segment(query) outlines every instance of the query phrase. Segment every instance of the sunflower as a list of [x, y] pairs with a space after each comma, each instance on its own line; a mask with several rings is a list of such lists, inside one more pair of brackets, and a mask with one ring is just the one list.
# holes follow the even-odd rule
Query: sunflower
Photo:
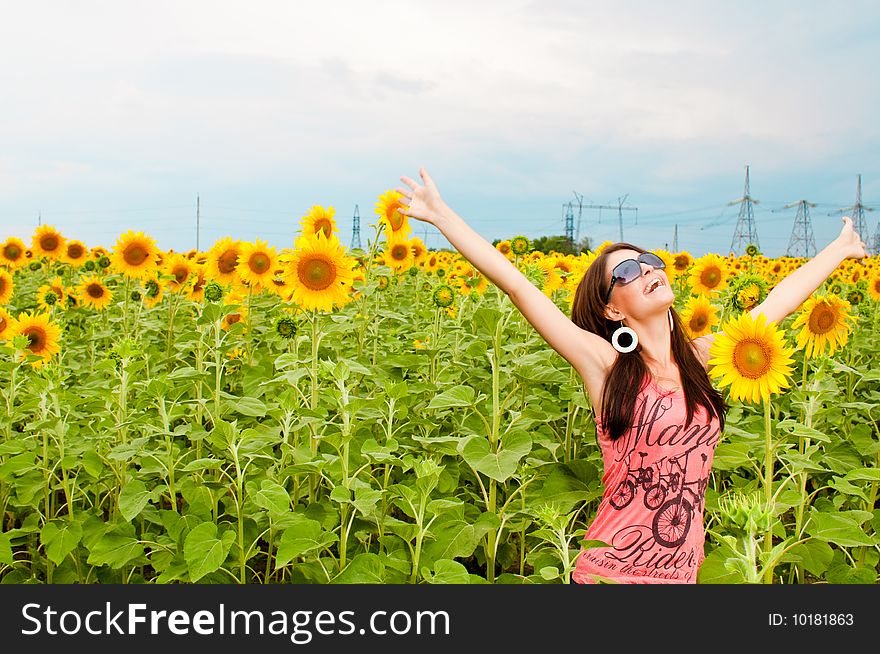
[[5, 270], [0, 269], [0, 305], [8, 304], [13, 294], [14, 287], [13, 276]]
[[88, 250], [84, 244], [78, 240], [70, 240], [66, 242], [61, 259], [64, 262], [77, 267], [83, 264], [88, 258]]
[[387, 241], [386, 246], [382, 253], [383, 257], [383, 264], [395, 271], [400, 273], [408, 269], [414, 265], [414, 258], [410, 240], [402, 238], [392, 238]]
[[849, 331], [848, 320], [853, 319], [849, 312], [851, 307], [848, 301], [835, 295], [829, 295], [809, 298], [802, 304], [802, 309], [792, 324], [792, 329], [802, 328], [797, 337], [797, 349], [805, 349], [805, 357], [810, 358], [822, 354], [828, 345], [828, 354], [833, 354], [839, 348], [847, 343]]
[[0, 306], [0, 341], [4, 341], [12, 337], [12, 332], [15, 320], [7, 310]]
[[23, 241], [16, 237], [9, 237], [0, 247], [0, 266], [4, 266], [10, 270], [15, 270], [26, 265], [27, 261], [26, 253], [27, 249]]
[[690, 275], [691, 293], [696, 294], [706, 294], [724, 289], [727, 285], [728, 265], [725, 259], [713, 253], [709, 253], [695, 260]]
[[775, 321], [768, 323], [763, 313], [755, 320], [746, 312], [726, 323], [722, 332], [717, 334], [709, 350], [709, 375], [720, 380], [718, 384], [722, 387], [730, 385], [730, 394], [733, 400], [751, 402], [768, 401], [771, 394], [778, 393], [781, 389], [789, 386], [793, 350], [784, 344], [784, 332], [777, 329]]
[[253, 243], [246, 242], [242, 244], [236, 268], [238, 274], [243, 283], [254, 285], [258, 288], [267, 288], [272, 285], [277, 265], [277, 256], [275, 246], [271, 247], [264, 241], [258, 239]]
[[335, 210], [332, 206], [325, 208], [319, 205], [314, 205], [305, 216], [301, 219], [302, 231], [302, 236], [309, 237], [315, 237], [319, 232], [328, 238], [337, 235], [338, 229], [337, 225], [334, 219]]
[[387, 229], [386, 236], [388, 240], [395, 238], [399, 240], [410, 236], [412, 230], [407, 216], [399, 211], [403, 206], [400, 201], [402, 196], [397, 191], [388, 191], [380, 196], [374, 212], [380, 216], [379, 223], [385, 225]]
[[428, 251], [423, 241], [417, 237], [413, 237], [410, 241], [410, 245], [413, 253], [414, 265], [421, 267], [427, 257]]
[[563, 279], [558, 270], [553, 259], [547, 257], [543, 257], [532, 264], [541, 276], [541, 282], [540, 286], [544, 294], [551, 298], [553, 292], [562, 286]]
[[157, 269], [155, 240], [139, 231], [135, 232], [131, 230], [119, 236], [110, 257], [111, 264], [115, 271], [134, 279], [146, 279], [155, 273]]
[[356, 262], [347, 256], [336, 237], [329, 239], [320, 236], [316, 238], [298, 237], [293, 252], [285, 257], [284, 266], [284, 278], [292, 288], [291, 300], [304, 309], [331, 311], [335, 305], [343, 306], [351, 300], [350, 293], [353, 276], [352, 269]]
[[703, 294], [695, 296], [691, 296], [681, 314], [681, 320], [689, 337], [693, 339], [710, 333], [712, 329], [719, 321], [717, 308], [711, 302], [708, 296]]
[[170, 290], [174, 292], [180, 292], [186, 288], [188, 284], [193, 281], [194, 265], [186, 256], [175, 253], [166, 259], [164, 265], [164, 273], [170, 278], [167, 283]]
[[40, 358], [31, 362], [32, 366], [36, 368], [41, 366], [60, 350], [59, 341], [61, 333], [59, 326], [51, 321], [47, 314], [30, 314], [24, 311], [17, 318], [13, 324], [11, 332], [11, 337], [22, 335], [28, 338], [25, 355], [36, 355]]
[[51, 312], [52, 308], [56, 306], [62, 307], [66, 297], [66, 290], [60, 278], [57, 278], [51, 282], [40, 286], [37, 291], [37, 302], [40, 309], [46, 313]]
[[164, 296], [164, 282], [157, 273], [144, 282], [143, 302], [148, 308], [152, 308], [161, 302]]
[[194, 301], [202, 301], [204, 293], [204, 288], [208, 280], [207, 276], [205, 272], [204, 266], [195, 264], [191, 273], [192, 284], [187, 286], [188, 290], [186, 295], [187, 299]]
[[52, 226], [48, 225], [41, 225], [36, 229], [32, 238], [32, 249], [36, 257], [45, 257], [51, 260], [58, 260], [62, 255], [64, 251], [65, 238]]
[[235, 323], [239, 323], [245, 324], [248, 313], [248, 308], [245, 302], [245, 296], [237, 291], [232, 291], [224, 300], [224, 305], [229, 307], [229, 311], [224, 314], [221, 324], [221, 328], [227, 330]]
[[670, 269], [666, 269], [668, 275], [671, 271], [674, 276], [673, 279], [674, 279], [686, 274], [691, 266], [694, 262], [693, 256], [687, 251], [681, 251], [673, 255], [673, 264]]
[[509, 239], [505, 239], [498, 242], [495, 246], [495, 248], [510, 260], [514, 260], [514, 255], [511, 248], [511, 242]]
[[112, 302], [112, 292], [106, 287], [101, 279], [97, 275], [93, 275], [81, 281], [77, 288], [78, 295], [84, 305], [92, 307], [98, 311], [102, 311]]
[[206, 273], [208, 277], [222, 284], [231, 284], [236, 281], [236, 274], [241, 248], [240, 242], [229, 237], [225, 237], [216, 242], [208, 252], [206, 262]]
[[484, 276], [475, 268], [469, 264], [463, 263], [456, 273], [455, 280], [459, 285], [459, 293], [462, 295], [468, 295], [473, 291], [479, 294], [483, 294], [488, 287], [488, 279]]
[[880, 302], [880, 268], [873, 271], [868, 278], [868, 284], [867, 286], [869, 294], [874, 301]]

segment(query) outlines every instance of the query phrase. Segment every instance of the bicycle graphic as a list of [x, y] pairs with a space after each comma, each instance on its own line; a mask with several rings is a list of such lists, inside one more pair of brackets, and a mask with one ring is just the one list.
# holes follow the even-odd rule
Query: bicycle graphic
[[[652, 524], [653, 536], [658, 543], [667, 547], [677, 547], [685, 541], [696, 508], [702, 510], [705, 492], [708, 482], [708, 475], [704, 476], [707, 457], [706, 453], [700, 453], [703, 463], [699, 478], [692, 481], [686, 481], [687, 461], [689, 455], [697, 446], [670, 460], [669, 465], [671, 469], [673, 460], [681, 471], [682, 482], [678, 491], [678, 495], [661, 504], [655, 514]], [[686, 490], [691, 496], [690, 500], [684, 497]], [[667, 490], [663, 490], [662, 494], [665, 499]], [[679, 461], [684, 457], [684, 465]]]
[[[632, 502], [640, 487], [645, 493], [643, 500], [647, 509], [656, 510], [662, 504], [666, 494], [665, 488], [660, 498], [656, 490], [663, 481], [663, 475], [659, 473], [656, 481], [653, 466], [644, 467], [644, 458], [648, 456], [646, 452], [638, 452], [641, 458], [638, 469], [629, 468], [627, 472], [627, 478], [621, 481], [608, 501], [616, 509], [621, 510]], [[665, 457], [662, 457], [656, 463], [658, 471]]]

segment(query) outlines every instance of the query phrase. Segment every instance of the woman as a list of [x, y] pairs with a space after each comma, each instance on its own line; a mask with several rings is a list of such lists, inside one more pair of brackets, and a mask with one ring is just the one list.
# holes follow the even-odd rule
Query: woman
[[[689, 341], [672, 307], [675, 299], [661, 259], [641, 248], [621, 242], [605, 248], [586, 271], [576, 291], [570, 319], [495, 248], [468, 226], [442, 199], [435, 184], [423, 167], [420, 172], [423, 185], [404, 175], [400, 180], [409, 188], [396, 190], [404, 196], [402, 214], [433, 224], [466, 259], [503, 291], [546, 341], [580, 373], [591, 401], [605, 468], [603, 479], [605, 490], [596, 515], [585, 536], [585, 541], [600, 541], [580, 551], [572, 578], [573, 583], [696, 583], [698, 568], [704, 557], [703, 500], [716, 445], [723, 429], [726, 405], [706, 373], [713, 333]], [[814, 257], [782, 280], [751, 313], [777, 323], [796, 310], [845, 259], [866, 257], [865, 247], [846, 216], [840, 236]]]

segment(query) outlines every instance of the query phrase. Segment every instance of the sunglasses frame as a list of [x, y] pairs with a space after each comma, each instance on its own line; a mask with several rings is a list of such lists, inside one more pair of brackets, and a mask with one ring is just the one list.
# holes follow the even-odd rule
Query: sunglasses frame
[[[639, 255], [637, 259], [632, 258], [626, 259], [618, 263], [612, 271], [612, 276], [608, 291], [605, 300], [606, 305], [610, 299], [611, 292], [617, 282], [621, 285], [626, 285], [637, 279], [641, 276], [641, 263], [645, 263], [652, 266], [655, 269], [664, 269], [666, 266], [662, 259], [654, 253], [646, 252]], [[630, 279], [628, 279], [617, 272], [620, 267], [630, 262], [634, 262], [638, 268], [638, 274]], [[643, 257], [655, 259], [657, 262], [644, 260]]]

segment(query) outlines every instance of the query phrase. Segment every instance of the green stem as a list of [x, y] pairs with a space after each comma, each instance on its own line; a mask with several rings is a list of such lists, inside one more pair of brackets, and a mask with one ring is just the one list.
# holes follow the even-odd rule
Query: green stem
[[[772, 445], [771, 414], [771, 402], [769, 398], [765, 401], [765, 431], [764, 454], [765, 458], [764, 475], [764, 489], [765, 499], [770, 510], [773, 511], [773, 481], [774, 457]], [[772, 549], [772, 527], [773, 519], [770, 525], [764, 535], [764, 551], [768, 556]], [[773, 580], [773, 566], [767, 565], [764, 575], [764, 584], [772, 584]]]

